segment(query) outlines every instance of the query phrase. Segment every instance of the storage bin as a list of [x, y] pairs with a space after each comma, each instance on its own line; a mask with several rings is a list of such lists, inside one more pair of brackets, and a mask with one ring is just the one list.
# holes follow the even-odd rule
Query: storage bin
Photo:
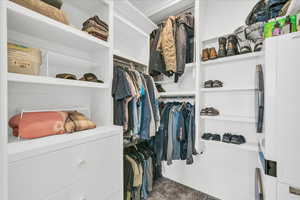
[[40, 67], [42, 63], [42, 57], [41, 52], [39, 49], [31, 48], [23, 46], [10, 43], [8, 43], [8, 72], [9, 72], [32, 75], [39, 75], [40, 69]]
[[10, 0], [22, 6], [32, 10], [46, 16], [63, 23], [69, 25], [69, 23], [65, 14], [62, 10], [57, 9], [57, 8], [46, 3], [40, 0]]

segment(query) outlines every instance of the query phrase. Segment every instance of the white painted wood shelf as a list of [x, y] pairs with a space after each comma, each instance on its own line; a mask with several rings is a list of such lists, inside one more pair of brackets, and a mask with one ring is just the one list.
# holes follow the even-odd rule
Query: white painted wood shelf
[[50, 41], [57, 44], [66, 46], [70, 48], [86, 52], [94, 53], [96, 50], [103, 49], [109, 49], [110, 43], [99, 39], [90, 35], [87, 33], [73, 27], [69, 26], [45, 16], [26, 8], [16, 4], [8, 0], [8, 12], [7, 10], [8, 18], [8, 28], [13, 31], [28, 35], [34, 37], [44, 40]]
[[196, 95], [196, 91], [188, 91], [184, 92], [178, 91], [180, 92], [165, 92], [159, 93], [160, 97], [169, 97], [180, 96], [184, 96], [182, 97], [187, 96], [194, 96]]
[[205, 120], [209, 120], [226, 121], [238, 122], [249, 123], [256, 123], [256, 119], [255, 118], [240, 116], [229, 116], [223, 115], [225, 116], [200, 116], [201, 119]]
[[254, 91], [257, 89], [253, 88], [249, 88], [251, 87], [247, 88], [248, 87], [243, 88], [228, 88], [224, 87], [222, 88], [203, 88], [202, 87], [201, 92], [209, 93], [220, 92], [237, 92], [250, 91]]
[[210, 147], [214, 148], [218, 147], [231, 148], [239, 150], [254, 152], [258, 152], [258, 144], [254, 143], [247, 143], [239, 145], [236, 144], [226, 143], [219, 141], [215, 141], [205, 140], [201, 139], [201, 140], [206, 146], [206, 148], [210, 148]]
[[11, 82], [27, 83], [34, 84], [52, 85], [61, 86], [79, 87], [88, 88], [104, 88], [102, 89], [109, 88], [109, 86], [107, 84], [91, 82], [76, 80], [70, 80], [57, 78], [41, 76], [27, 75], [20, 74], [14, 73], [8, 73], [8, 81]]
[[204, 62], [203, 60], [201, 63], [203, 65], [208, 66], [216, 64], [221, 64], [225, 63], [238, 61], [243, 60], [256, 58], [264, 55], [264, 52], [254, 52], [252, 53], [242, 54], [240, 55], [224, 57], [225, 58], [218, 58], [213, 60], [209, 60]]

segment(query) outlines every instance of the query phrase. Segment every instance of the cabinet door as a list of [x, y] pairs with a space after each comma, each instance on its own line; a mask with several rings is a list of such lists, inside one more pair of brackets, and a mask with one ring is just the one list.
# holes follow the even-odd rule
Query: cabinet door
[[278, 177], [280, 182], [295, 186], [300, 188], [300, 158], [299, 154], [300, 150], [300, 91], [299, 87], [300, 75], [300, 61], [299, 57], [300, 47], [300, 34], [291, 34], [291, 35], [280, 37], [278, 41], [278, 55], [276, 59], [277, 61], [277, 75], [276, 79], [277, 88], [276, 103], [278, 111], [276, 115], [277, 120], [274, 123], [279, 136], [278, 145]]

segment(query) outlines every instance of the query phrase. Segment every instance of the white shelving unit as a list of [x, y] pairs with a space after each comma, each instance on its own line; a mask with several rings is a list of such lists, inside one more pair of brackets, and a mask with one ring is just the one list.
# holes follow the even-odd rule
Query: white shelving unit
[[244, 60], [251, 59], [265, 55], [264, 54], [264, 52], [255, 52], [253, 53], [244, 54], [233, 56], [228, 57], [213, 59], [215, 60], [204, 61], [206, 62], [201, 62], [201, 64], [206, 66], [207, 65], [222, 64], [228, 62], [234, 62], [240, 60]]
[[226, 121], [238, 122], [251, 123], [256, 123], [256, 119], [255, 118], [239, 116], [201, 116], [200, 118], [205, 120], [209, 120]]
[[253, 91], [257, 90], [253, 87], [254, 88], [228, 88], [224, 87], [222, 88], [203, 88], [202, 87], [201, 92], [207, 93], [222, 92], [237, 92], [249, 91]]
[[169, 92], [159, 93], [160, 97], [169, 97], [180, 96], [184, 96], [182, 97], [187, 96], [196, 96], [196, 91], [183, 91], [181, 92]]
[[239, 145], [234, 144], [226, 143], [219, 141], [213, 141], [203, 140], [201, 141], [205, 144], [205, 148], [219, 148], [217, 147], [228, 149], [226, 148], [230, 148], [234, 150], [241, 151], [251, 152], [258, 153], [258, 145], [255, 143], [247, 143]]

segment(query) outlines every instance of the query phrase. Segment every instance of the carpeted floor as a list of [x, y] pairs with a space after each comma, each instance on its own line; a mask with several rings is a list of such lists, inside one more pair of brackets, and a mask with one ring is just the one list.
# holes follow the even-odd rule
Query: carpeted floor
[[163, 178], [156, 182], [154, 186], [153, 191], [148, 199], [149, 200], [218, 200], [205, 194], [187, 187], [172, 181], [168, 179]]

